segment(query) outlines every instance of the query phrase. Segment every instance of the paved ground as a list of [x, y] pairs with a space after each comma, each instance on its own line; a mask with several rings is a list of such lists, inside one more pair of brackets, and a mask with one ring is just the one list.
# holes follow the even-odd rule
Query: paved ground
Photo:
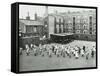
[[[61, 69], [76, 68], [80, 68], [91, 67], [95, 67], [96, 65], [96, 58], [95, 57], [93, 58], [89, 58], [87, 61], [85, 57], [81, 57], [78, 59], [73, 58], [75, 57], [70, 58], [68, 57], [62, 58], [64, 57], [58, 57], [54, 56], [50, 58], [47, 56], [42, 57], [40, 56], [34, 56], [32, 53], [30, 56], [26, 56], [26, 54], [24, 54], [20, 56], [20, 71], [25, 71], [40, 70], [55, 69]], [[76, 45], [81, 46], [85, 45], [86, 46], [91, 47], [96, 44], [95, 42], [83, 41], [74, 41], [68, 44], [65, 45], [69, 45], [74, 46]]]

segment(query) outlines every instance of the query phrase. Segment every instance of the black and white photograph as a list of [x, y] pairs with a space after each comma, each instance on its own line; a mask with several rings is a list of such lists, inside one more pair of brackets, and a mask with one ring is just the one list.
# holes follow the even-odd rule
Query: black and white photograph
[[35, 4], [31, 5], [20, 4], [19, 7], [19, 29], [18, 27], [19, 47], [18, 49], [19, 53], [19, 70], [20, 72], [27, 71], [31, 71], [50, 70], [71, 69], [86, 68], [93, 68], [97, 67], [96, 59], [97, 57], [97, 49], [96, 51], [97, 45], [96, 46], [97, 42], [97, 25], [96, 10], [95, 8], [83, 7], [65, 6], [67, 7], [60, 6], [34, 5]]

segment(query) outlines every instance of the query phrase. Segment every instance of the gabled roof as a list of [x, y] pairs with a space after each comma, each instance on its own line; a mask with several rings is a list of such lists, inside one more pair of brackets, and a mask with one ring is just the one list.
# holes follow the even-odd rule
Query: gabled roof
[[35, 25], [41, 26], [42, 25], [43, 27], [44, 23], [43, 22], [34, 20], [29, 20], [23, 19], [19, 19], [19, 22], [24, 23], [26, 25], [30, 25], [37, 26]]

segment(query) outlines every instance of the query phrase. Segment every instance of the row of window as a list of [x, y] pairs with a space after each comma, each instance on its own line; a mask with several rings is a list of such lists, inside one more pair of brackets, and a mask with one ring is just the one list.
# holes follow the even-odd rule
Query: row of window
[[[88, 25], [83, 24], [85, 25], [82, 26], [78, 25], [74, 28], [77, 29], [82, 29], [80, 28], [85, 29], [89, 29]], [[60, 28], [59, 27], [63, 28], [63, 27], [65, 26], [61, 24], [60, 27], [58, 24], [56, 24], [56, 28]], [[70, 25], [67, 25], [65, 28], [66, 28], [70, 29], [74, 27]], [[96, 29], [96, 26], [93, 26], [92, 29]]]
[[78, 24], [78, 27], [77, 25], [75, 29], [82, 29], [80, 28], [84, 29], [88, 29], [88, 27], [89, 26], [85, 25], [82, 27], [81, 28]]
[[[71, 17], [73, 18], [69, 18], [68, 17], [67, 22], [70, 23], [73, 21], [80, 23], [80, 22], [87, 23], [88, 19], [88, 18], [83, 17], [85, 18], [81, 18]], [[61, 22], [62, 24], [64, 21], [64, 19], [62, 18], [55, 18], [57, 23]], [[95, 20], [96, 22], [96, 19], [91, 16], [89, 18], [89, 22], [91, 22]]]
[[96, 31], [91, 31], [93, 32], [86, 30], [85, 29], [82, 33], [81, 30], [76, 30], [76, 33], [79, 34], [81, 33], [86, 34], [96, 34]]
[[59, 23], [61, 21], [62, 24], [64, 21], [64, 19], [62, 18], [56, 18], [56, 22]]
[[63, 33], [64, 31], [64, 25], [59, 25], [61, 26], [57, 25], [56, 24], [55, 31], [56, 29], [55, 33]]
[[37, 27], [30, 26], [26, 26], [26, 32], [29, 33], [36, 33], [37, 31]]
[[89, 23], [91, 24], [85, 23], [65, 23], [67, 24], [60, 23], [62, 24], [56, 23], [57, 26], [62, 25], [66, 25], [68, 27], [72, 27], [72, 29], [74, 25], [77, 29], [80, 29], [80, 27], [84, 29], [86, 29], [90, 26], [88, 25], [92, 26], [93, 29], [97, 28], [96, 27], [96, 23], [91, 23], [93, 24]]
[[[59, 25], [56, 25], [55, 29], [55, 33], [61, 33], [68, 32], [72, 32], [73, 30], [73, 28], [72, 27], [68, 27], [64, 29], [64, 25], [61, 25], [59, 28]], [[84, 30], [83, 33], [84, 34], [88, 34], [90, 33], [86, 30]], [[81, 30], [76, 30], [75, 34], [76, 33], [81, 33]], [[87, 28], [87, 26], [84, 26], [84, 29], [88, 29]], [[80, 28], [80, 27], [81, 26], [77, 27]], [[92, 34], [91, 31], [90, 34]], [[65, 30], [65, 31], [64, 32], [64, 30]]]

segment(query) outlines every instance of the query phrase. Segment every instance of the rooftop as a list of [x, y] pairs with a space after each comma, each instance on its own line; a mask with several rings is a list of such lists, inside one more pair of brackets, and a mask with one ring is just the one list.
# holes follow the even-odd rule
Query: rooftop
[[64, 36], [73, 35], [73, 33], [62, 33], [60, 34], [51, 34], [53, 35], [60, 36]]
[[39, 25], [43, 25], [45, 24], [41, 21], [33, 20], [21, 19], [20, 18], [19, 22], [24, 23], [26, 25], [36, 25], [41, 26]]

